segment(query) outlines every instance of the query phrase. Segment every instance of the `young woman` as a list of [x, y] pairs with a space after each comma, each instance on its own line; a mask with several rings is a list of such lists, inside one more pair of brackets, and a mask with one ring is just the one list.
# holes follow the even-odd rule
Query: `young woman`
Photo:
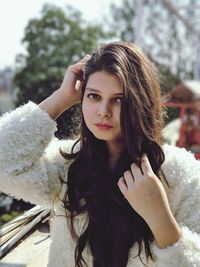
[[[152, 64], [142, 52], [133, 44], [117, 42], [108, 44], [95, 51], [91, 56], [87, 55], [76, 64], [68, 68], [60, 88], [38, 105], [30, 101], [12, 112], [4, 114], [0, 121], [0, 190], [13, 196], [52, 209], [54, 216], [51, 231], [52, 242], [50, 250], [48, 267], [79, 267], [83, 266], [96, 267], [183, 267], [200, 266], [200, 209], [200, 163], [186, 150], [162, 144], [163, 111], [160, 98], [160, 90], [156, 71]], [[81, 131], [79, 140], [58, 140], [53, 137], [56, 127], [55, 119], [69, 107], [81, 101], [82, 106]]]

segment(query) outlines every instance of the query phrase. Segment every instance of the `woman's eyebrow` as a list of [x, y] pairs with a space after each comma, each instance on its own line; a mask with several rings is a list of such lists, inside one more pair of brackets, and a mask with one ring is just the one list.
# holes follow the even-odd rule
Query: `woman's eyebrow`
[[[93, 88], [87, 87], [86, 90], [89, 91], [100, 93], [102, 92], [98, 90]], [[115, 95], [123, 95], [123, 92], [119, 93], [112, 94]]]

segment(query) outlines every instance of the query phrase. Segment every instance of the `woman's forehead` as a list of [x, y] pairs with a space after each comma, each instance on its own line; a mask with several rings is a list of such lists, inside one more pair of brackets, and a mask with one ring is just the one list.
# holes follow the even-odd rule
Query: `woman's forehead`
[[90, 75], [87, 82], [86, 86], [86, 90], [88, 91], [92, 91], [92, 90], [97, 92], [98, 91], [99, 93], [109, 91], [109, 93], [114, 94], [118, 94], [123, 93], [123, 85], [122, 83], [117, 76], [110, 74], [104, 71], [99, 71]]

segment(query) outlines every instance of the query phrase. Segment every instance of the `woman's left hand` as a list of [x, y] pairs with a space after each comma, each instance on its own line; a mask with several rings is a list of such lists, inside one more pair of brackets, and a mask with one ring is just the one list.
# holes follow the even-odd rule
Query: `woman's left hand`
[[149, 226], [159, 247], [164, 248], [177, 242], [181, 236], [181, 230], [173, 215], [171, 211], [166, 193], [163, 186], [161, 182], [158, 178], [154, 173], [152, 169], [148, 159], [146, 155], [142, 155], [141, 166], [142, 172], [136, 164], [131, 164], [131, 171], [125, 171], [124, 176], [119, 179], [118, 184], [121, 191], [134, 210], [144, 219]]
[[144, 153], [141, 160], [141, 165], [142, 173], [139, 167], [135, 163], [131, 164], [131, 170], [125, 171], [123, 177], [119, 178], [118, 185], [122, 193], [132, 207], [150, 226], [154, 224], [159, 224], [165, 221], [166, 223], [166, 217], [169, 221], [169, 217], [173, 216], [169, 205], [166, 193], [163, 186], [161, 182], [158, 178], [154, 173], [152, 169], [148, 159]]

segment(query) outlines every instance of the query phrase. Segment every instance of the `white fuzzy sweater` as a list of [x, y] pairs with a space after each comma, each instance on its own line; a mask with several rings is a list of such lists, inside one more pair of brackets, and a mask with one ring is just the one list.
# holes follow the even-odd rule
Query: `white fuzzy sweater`
[[[56, 130], [56, 122], [44, 111], [37, 105], [31, 101], [26, 104], [10, 112], [3, 115], [0, 120], [0, 190], [16, 198], [31, 202], [45, 207], [54, 211], [53, 226], [52, 224], [51, 235], [52, 241], [50, 250], [48, 267], [74, 267], [74, 254], [75, 244], [70, 235], [68, 224], [62, 204], [60, 200], [64, 195], [66, 188], [60, 184], [59, 176], [67, 180], [67, 171], [72, 161], [65, 160], [59, 153], [59, 147], [69, 152], [73, 142], [72, 140], [64, 141], [60, 141], [54, 138], [54, 133]], [[162, 166], [162, 168], [171, 187], [169, 189], [163, 181], [171, 209], [182, 231], [182, 235], [178, 242], [163, 249], [159, 249], [154, 240], [151, 249], [155, 258], [155, 262], [146, 262], [144, 251], [141, 257], [148, 267], [200, 267], [200, 162], [195, 159], [192, 154], [183, 149], [176, 148], [165, 144], [163, 147], [166, 159]], [[133, 246], [130, 251], [127, 267], [144, 267], [138, 257], [134, 258], [137, 253], [137, 247]], [[76, 228], [80, 233], [85, 222], [87, 223], [87, 217], [84, 213], [76, 219]], [[83, 255], [90, 267], [92, 267], [92, 257], [88, 248], [86, 248]]]

